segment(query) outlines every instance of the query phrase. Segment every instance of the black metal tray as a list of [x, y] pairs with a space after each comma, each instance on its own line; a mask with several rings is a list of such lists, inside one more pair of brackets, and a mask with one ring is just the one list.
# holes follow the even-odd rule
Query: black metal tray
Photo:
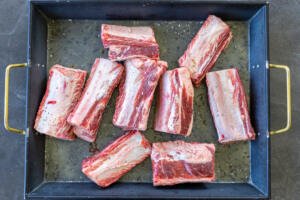
[[[29, 31], [28, 46], [26, 130], [25, 185], [25, 198], [32, 199], [49, 198], [63, 199], [106, 198], [152, 198], [156, 199], [167, 198], [171, 199], [182, 198], [245, 198], [249, 199], [266, 198], [270, 197], [269, 156], [269, 75], [268, 52], [268, 4], [263, 2], [252, 2], [182, 1], [159, 1], [155, 0], [147, 1], [90, 1], [29, 1]], [[215, 14], [223, 19], [231, 25], [234, 38], [231, 45], [218, 60], [214, 70], [225, 68], [232, 65], [238, 67], [249, 96], [251, 119], [258, 138], [254, 141], [224, 146], [217, 144], [215, 131], [207, 104], [205, 83], [196, 92], [195, 100], [196, 104], [194, 125], [192, 137], [185, 139], [189, 141], [213, 142], [217, 145], [216, 164], [217, 181], [213, 183], [185, 184], [171, 187], [153, 187], [151, 181], [151, 169], [149, 160], [124, 177], [117, 183], [106, 189], [101, 189], [84, 177], [80, 172], [80, 161], [89, 154], [89, 144], [80, 140], [73, 142], [60, 141], [37, 133], [33, 128], [34, 121], [39, 104], [45, 90], [48, 68], [53, 64], [58, 63], [68, 66], [74, 65], [88, 71], [95, 57], [105, 57], [106, 53], [101, 44], [99, 36], [101, 22], [130, 25], [153, 25], [161, 50], [162, 58], [168, 61], [171, 68], [176, 67], [176, 60], [183, 52], [188, 43], [209, 14]], [[101, 149], [122, 133], [110, 124], [116, 91], [104, 115], [96, 145]], [[145, 134], [152, 141], [183, 139], [178, 136], [169, 136], [151, 131], [151, 116], [148, 129]]]

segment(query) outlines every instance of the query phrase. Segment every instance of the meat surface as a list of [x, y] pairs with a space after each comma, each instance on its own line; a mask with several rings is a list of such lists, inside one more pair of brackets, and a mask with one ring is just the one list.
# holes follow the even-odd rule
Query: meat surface
[[132, 27], [116, 25], [102, 24], [101, 29], [101, 37], [103, 45], [106, 48], [110, 47], [110, 45], [123, 45], [144, 46], [149, 46], [153, 45], [156, 46], [157, 44], [154, 36], [154, 32], [152, 28], [150, 27]]
[[207, 73], [206, 77], [206, 81], [208, 90], [209, 103], [211, 111], [218, 134], [219, 142], [222, 143], [227, 143], [246, 140], [250, 140], [255, 139], [255, 134], [251, 124], [250, 118], [247, 105], [247, 102], [243, 86], [238, 73], [237, 69], [230, 69], [224, 70]]
[[121, 64], [111, 61], [107, 59], [100, 58], [96, 58], [91, 70], [90, 76], [84, 89], [83, 94], [80, 99], [78, 103], [68, 118], [68, 123], [74, 126], [73, 130], [76, 135], [81, 138], [89, 142], [94, 142], [96, 138], [99, 125], [101, 118], [106, 106], [109, 101], [114, 89], [116, 88], [119, 83], [121, 79], [124, 68]]
[[194, 89], [190, 78], [190, 74], [187, 68], [177, 68], [176, 69], [165, 72], [162, 77], [160, 81], [159, 88], [158, 101], [156, 109], [155, 121], [154, 126], [154, 130], [167, 133], [178, 134], [186, 136], [190, 135], [192, 129], [193, 121], [193, 107]]
[[89, 178], [98, 185], [102, 187], [106, 187], [117, 181], [121, 177], [129, 171], [138, 164], [144, 160], [150, 155], [151, 151], [151, 145], [147, 140], [140, 132], [136, 131], [129, 131], [124, 135], [120, 137], [115, 141], [104, 149], [103, 151], [96, 154], [83, 160], [82, 165], [82, 172]]
[[45, 94], [40, 104], [37, 114], [34, 127], [38, 132], [54, 137], [66, 140], [71, 140], [75, 139], [75, 135], [71, 132], [71, 126], [67, 122], [67, 118], [68, 116], [75, 106], [80, 97], [84, 84], [87, 72], [82, 70], [69, 68], [64, 67], [60, 65], [55, 65], [51, 67], [49, 73], [49, 77]]
[[153, 186], [160, 186], [173, 185], [182, 183], [195, 182], [210, 182], [215, 180], [215, 162], [214, 164], [215, 156], [215, 148], [214, 144], [200, 143], [188, 143], [183, 141], [177, 140], [179, 141], [173, 141], [158, 143], [153, 143], [152, 148], [151, 158], [152, 162], [153, 178]]
[[144, 46], [139, 46], [119, 45], [111, 45], [109, 48], [109, 50], [108, 55], [110, 60], [115, 61], [120, 61], [127, 60], [133, 58], [143, 58], [148, 57], [152, 59], [159, 59], [159, 47], [158, 45]]
[[207, 72], [211, 69], [224, 48], [226, 48], [231, 40], [232, 36], [229, 26], [225, 23], [219, 18], [211, 14], [204, 23], [196, 35], [191, 41], [183, 55], [179, 58], [178, 62], [180, 67], [185, 67], [189, 69], [191, 73], [192, 80], [195, 86], [198, 87]]
[[125, 78], [121, 82], [119, 88], [119, 96], [117, 97], [116, 108], [113, 118], [113, 124], [126, 130], [147, 130], [147, 123], [152, 101], [153, 99], [154, 92], [160, 77], [165, 71], [167, 67], [167, 63], [163, 61], [158, 61], [144, 58], [126, 60], [125, 65]]

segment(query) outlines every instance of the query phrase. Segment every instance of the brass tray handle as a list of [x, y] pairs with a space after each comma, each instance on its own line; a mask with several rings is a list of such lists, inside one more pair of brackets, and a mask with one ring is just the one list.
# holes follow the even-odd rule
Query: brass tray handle
[[25, 130], [18, 129], [16, 128], [10, 127], [9, 122], [9, 88], [10, 74], [10, 70], [13, 68], [17, 68], [26, 67], [27, 65], [27, 63], [21, 63], [17, 64], [11, 64], [6, 67], [5, 76], [5, 87], [4, 104], [4, 126], [6, 130], [12, 132], [21, 134], [25, 134]]
[[285, 65], [269, 64], [269, 67], [272, 68], [282, 69], [285, 70], [286, 74], [286, 87], [287, 105], [287, 116], [286, 125], [284, 128], [276, 130], [270, 131], [271, 136], [272, 135], [282, 133], [288, 131], [291, 127], [291, 92], [291, 80], [290, 71], [289, 67]]

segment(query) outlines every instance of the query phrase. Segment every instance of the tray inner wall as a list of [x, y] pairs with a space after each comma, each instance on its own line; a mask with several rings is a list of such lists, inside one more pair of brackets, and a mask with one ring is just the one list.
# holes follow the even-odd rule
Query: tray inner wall
[[[89, 20], [53, 20], [48, 22], [47, 65], [48, 69], [53, 65], [58, 63], [68, 67], [75, 67], [89, 71], [96, 57], [102, 57], [107, 58], [107, 52], [102, 45], [100, 35], [100, 27], [102, 23], [108, 23], [134, 26], [145, 25], [149, 25], [153, 27], [155, 32], [155, 36], [160, 46], [160, 51], [161, 59], [167, 61], [170, 69], [177, 67], [177, 59], [182, 55], [188, 44], [203, 23], [200, 21], [112, 21]], [[215, 143], [216, 147], [216, 170], [217, 182], [247, 182], [249, 175], [249, 143], [245, 142], [224, 146], [217, 143], [217, 136], [208, 104], [205, 84], [202, 84], [199, 88], [195, 88], [194, 109], [194, 123], [191, 136], [186, 138], [179, 136], [164, 133], [154, 132], [153, 125], [156, 99], [155, 95], [148, 123], [148, 130], [144, 132], [145, 136], [152, 142], [175, 140], [181, 139], [187, 141]], [[84, 157], [91, 155], [90, 150], [94, 145], [101, 150], [115, 139], [122, 135], [122, 130], [113, 126], [111, 122], [114, 111], [115, 102], [118, 91], [115, 90], [103, 116], [96, 143], [92, 145], [79, 139], [73, 142], [63, 141], [48, 137], [46, 137], [45, 158], [45, 177], [46, 181], [89, 181], [81, 172], [81, 162]], [[233, 39], [227, 49], [222, 53], [212, 71], [233, 67], [239, 68], [239, 72], [249, 98], [248, 46], [248, 23], [239, 21], [227, 21], [230, 26], [233, 33]], [[152, 174], [150, 158], [145, 161], [136, 167], [123, 177], [120, 181], [125, 182], [152, 182]]]

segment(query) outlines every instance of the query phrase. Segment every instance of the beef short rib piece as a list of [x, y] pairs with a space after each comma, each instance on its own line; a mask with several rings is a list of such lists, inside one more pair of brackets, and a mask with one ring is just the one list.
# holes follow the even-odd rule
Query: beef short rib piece
[[45, 94], [40, 104], [37, 114], [34, 127], [38, 132], [54, 137], [61, 139], [67, 140], [71, 140], [75, 139], [75, 135], [71, 132], [71, 126], [67, 122], [67, 118], [68, 116], [75, 106], [80, 97], [84, 84], [87, 72], [79, 69], [66, 68], [60, 65], [54, 65], [49, 72], [49, 77]]
[[159, 47], [158, 45], [144, 46], [139, 46], [119, 45], [111, 45], [109, 48], [109, 50], [108, 55], [110, 60], [115, 61], [122, 61], [127, 60], [133, 58], [148, 58], [146, 57], [153, 59], [159, 59]]
[[150, 155], [151, 151], [151, 145], [147, 140], [140, 132], [136, 131], [129, 131], [124, 135], [120, 137], [115, 141], [104, 149], [103, 151], [96, 154], [83, 160], [82, 165], [82, 172], [89, 178], [98, 185], [102, 187], [106, 187], [110, 185], [115, 182], [125, 174], [138, 164], [144, 160]]
[[103, 45], [106, 48], [110, 47], [110, 45], [120, 45], [141, 46], [150, 46], [152, 45], [157, 46], [157, 42], [156, 42], [153, 29], [150, 27], [142, 27], [144, 26], [136, 27], [132, 27], [117, 25], [102, 24], [101, 29], [101, 37]]
[[194, 89], [190, 78], [190, 74], [187, 68], [177, 68], [176, 69], [165, 72], [162, 77], [159, 84], [159, 92], [157, 108], [155, 117], [154, 130], [167, 133], [178, 134], [186, 136], [190, 135], [192, 129], [193, 121], [193, 107]]
[[122, 61], [127, 60], [133, 58], [142, 58], [147, 57], [153, 59], [159, 59], [159, 46], [156, 41], [154, 35], [154, 30], [150, 27], [131, 27], [115, 25], [102, 24], [101, 31], [101, 37], [104, 48], [109, 48], [109, 52], [108, 55], [110, 60], [117, 61]]
[[185, 67], [189, 69], [191, 73], [192, 80], [195, 86], [198, 87], [205, 75], [213, 66], [219, 56], [223, 50], [228, 45], [231, 40], [232, 36], [229, 26], [225, 23], [219, 18], [211, 14], [203, 24], [200, 29], [196, 35], [192, 40], [188, 46], [185, 52], [178, 61], [180, 67]]
[[215, 148], [214, 144], [200, 143], [188, 143], [183, 141], [177, 140], [179, 141], [173, 141], [158, 143], [153, 143], [151, 156], [153, 173], [153, 186], [160, 186], [173, 185], [182, 183], [203, 182], [210, 182], [215, 180], [215, 172], [214, 168], [215, 164], [214, 162], [215, 158]]
[[247, 105], [247, 102], [243, 86], [238, 73], [237, 69], [229, 69], [207, 73], [206, 77], [206, 81], [208, 90], [209, 103], [211, 111], [218, 134], [220, 144], [221, 143], [227, 143], [246, 140], [250, 140], [255, 139], [255, 134], [251, 124], [250, 118]]
[[74, 126], [73, 130], [76, 135], [81, 138], [89, 142], [94, 142], [97, 136], [97, 132], [101, 118], [106, 106], [109, 101], [114, 89], [116, 88], [119, 83], [121, 79], [124, 68], [122, 65], [103, 58], [96, 58], [96, 59], [92, 67], [90, 75], [82, 95], [78, 103], [73, 111], [68, 118], [68, 122]]
[[126, 60], [125, 65], [125, 78], [121, 82], [119, 88], [119, 95], [117, 99], [115, 112], [113, 118], [113, 124], [126, 130], [147, 130], [147, 123], [152, 101], [153, 99], [155, 89], [161, 76], [165, 71], [167, 67], [167, 63], [163, 61], [152, 60], [145, 58], [136, 58], [134, 59]]

